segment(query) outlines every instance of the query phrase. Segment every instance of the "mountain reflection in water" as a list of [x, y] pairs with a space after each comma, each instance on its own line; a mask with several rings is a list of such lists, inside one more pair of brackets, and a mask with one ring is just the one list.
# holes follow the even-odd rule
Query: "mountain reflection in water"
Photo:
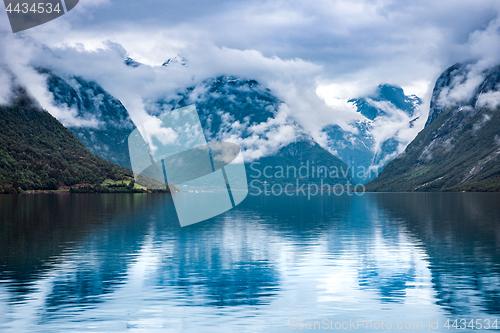
[[200, 331], [279, 332], [291, 331], [290, 320], [294, 318], [300, 321], [346, 321], [360, 319], [395, 322], [401, 319], [424, 322], [439, 320], [441, 331], [447, 318], [499, 318], [500, 312], [500, 195], [485, 193], [378, 193], [359, 196], [319, 196], [310, 198], [297, 196], [249, 197], [237, 208], [207, 221], [180, 229], [170, 195], [161, 194], [1, 195], [0, 203], [0, 332], [24, 331], [51, 332], [61, 330], [100, 332], [145, 330], [149, 331], [196, 332]]

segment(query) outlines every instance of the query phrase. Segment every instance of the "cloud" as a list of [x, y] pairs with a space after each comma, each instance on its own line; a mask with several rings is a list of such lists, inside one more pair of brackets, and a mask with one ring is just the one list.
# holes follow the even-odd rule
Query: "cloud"
[[246, 148], [250, 159], [268, 155], [295, 139], [297, 135], [294, 122], [299, 122], [309, 133], [319, 133], [323, 126], [325, 119], [331, 118], [330, 122], [335, 122], [334, 110], [327, 106], [315, 93], [316, 85], [314, 77], [321, 71], [321, 67], [298, 59], [283, 60], [276, 57], [268, 58], [254, 50], [237, 50], [219, 47], [206, 43], [186, 51], [188, 64], [184, 66], [152, 66], [144, 64], [135, 68], [124, 65], [123, 58], [127, 55], [125, 49], [117, 43], [106, 42], [94, 50], [88, 50], [85, 46], [78, 45], [47, 50], [40, 46], [34, 46], [37, 50], [31, 58], [23, 63], [23, 77], [34, 83], [27, 86], [36, 98], [41, 100], [41, 104], [56, 117], [67, 124], [74, 124], [78, 119], [74, 118], [75, 112], [56, 107], [51, 103], [50, 96], [45, 85], [45, 78], [28, 67], [32, 65], [47, 67], [62, 77], [81, 76], [99, 83], [103, 88], [121, 101], [129, 112], [132, 119], [136, 124], [141, 124], [151, 119], [146, 110], [150, 103], [161, 99], [168, 100], [189, 86], [197, 87], [191, 94], [192, 104], [203, 92], [203, 80], [221, 75], [232, 75], [257, 80], [265, 87], [269, 87], [276, 96], [285, 103], [274, 119], [255, 127], [249, 129], [253, 136], [241, 140], [237, 140], [241, 124], [233, 123], [231, 119], [225, 119], [225, 126], [229, 128], [224, 139], [232, 140]]
[[304, 133], [293, 121], [289, 115], [290, 110], [286, 104], [281, 104], [275, 116], [267, 119], [267, 121], [256, 124], [249, 124], [248, 118], [242, 123], [235, 121], [231, 115], [221, 112], [220, 118], [222, 122], [220, 126], [221, 130], [216, 137], [216, 141], [223, 142], [230, 142], [238, 144], [245, 153], [244, 156], [246, 162], [250, 162], [256, 159], [276, 153], [278, 150], [301, 137]]
[[162, 126], [162, 121], [157, 118], [153, 118], [142, 125], [138, 127], [146, 141], [153, 154], [158, 150], [158, 147], [154, 144], [156, 140], [164, 146], [169, 144], [173, 144], [179, 137], [178, 133], [171, 128], [166, 128]]
[[[277, 127], [271, 142], [286, 142], [293, 131], [292, 123], [297, 122], [323, 146], [327, 141], [320, 129], [329, 124], [338, 124], [344, 129], [349, 128], [348, 121], [361, 118], [346, 101], [350, 98], [365, 96], [382, 82], [402, 86], [407, 94], [416, 94], [424, 100], [419, 119], [411, 128], [407, 119], [399, 115], [374, 123], [378, 142], [391, 135], [396, 135], [405, 142], [411, 141], [425, 123], [430, 96], [435, 80], [444, 69], [455, 62], [475, 58], [480, 66], [470, 71], [464, 83], [457, 82], [454, 89], [443, 93], [443, 102], [459, 101], [470, 96], [473, 87], [481, 78], [481, 69], [498, 61], [500, 42], [497, 19], [500, 3], [496, 0], [455, 1], [451, 0], [437, 1], [425, 0], [417, 2], [383, 0], [374, 2], [366, 0], [312, 1], [238, 1], [220, 0], [208, 2], [192, 0], [153, 1], [139, 2], [130, 0], [114, 1], [83, 1], [67, 15], [21, 34], [22, 38], [3, 36], [1, 40], [5, 60], [17, 68], [24, 81], [30, 81], [29, 90], [47, 110], [65, 121], [78, 123], [73, 111], [54, 106], [39, 74], [28, 69], [29, 65], [38, 64], [49, 67], [61, 75], [79, 75], [97, 82], [124, 104], [136, 124], [151, 119], [145, 111], [148, 101], [171, 96], [188, 86], [197, 86], [203, 80], [220, 75], [233, 75], [257, 80], [285, 103], [282, 109], [288, 120]], [[187, 59], [187, 66], [160, 66], [166, 59], [176, 57]], [[125, 66], [122, 59], [128, 55], [144, 65], [134, 68]], [[28, 40], [49, 45], [48, 50]]]
[[491, 116], [487, 114], [483, 114], [483, 118], [477, 122], [473, 125], [473, 130], [472, 128], [473, 133], [475, 133], [481, 129], [490, 119], [491, 121]]
[[[486, 28], [476, 30], [470, 33], [468, 40], [461, 46], [464, 51], [462, 54], [462, 61], [470, 61], [463, 70], [455, 72], [452, 81], [448, 86], [442, 89], [438, 98], [438, 105], [442, 108], [453, 105], [469, 102], [477, 90], [488, 74], [488, 70], [500, 63], [500, 19], [496, 18], [488, 22]], [[488, 92], [480, 95], [476, 105], [478, 107], [488, 107], [492, 109], [497, 107], [499, 103], [499, 96], [497, 92]]]
[[12, 91], [8, 88], [11, 86], [12, 80], [11, 74], [2, 66], [0, 64], [0, 87], [4, 87], [0, 90], [0, 105], [5, 105], [10, 103], [12, 95]]
[[[374, 147], [373, 152], [377, 154], [381, 153], [384, 142], [392, 138], [399, 141], [398, 148], [395, 154], [401, 153], [416, 135], [418, 133], [418, 129], [410, 126], [410, 121], [420, 114], [418, 110], [416, 115], [410, 118], [407, 114], [397, 108], [389, 102], [379, 102], [371, 101], [375, 106], [385, 111], [385, 115], [377, 117], [372, 123], [372, 130], [370, 131], [373, 136], [374, 142]], [[384, 160], [379, 162], [377, 166], [383, 166], [388, 159], [392, 159], [395, 155], [389, 155], [391, 156], [386, 156]]]
[[[85, 118], [79, 117], [76, 109], [54, 104], [52, 93], [47, 89], [46, 80], [46, 76], [39, 73], [33, 67], [33, 61], [46, 54], [51, 57], [53, 57], [50, 50], [35, 42], [30, 38], [7, 35], [0, 39], [1, 43], [8, 46], [1, 49], [0, 56], [0, 64], [9, 70], [15, 76], [15, 81], [23, 85], [31, 96], [38, 102], [40, 106], [49, 112], [66, 126], [98, 128], [101, 124], [94, 118]], [[0, 75], [0, 79], [3, 84], [3, 91], [10, 92], [11, 88], [12, 80], [6, 80], [4, 75]]]
[[133, 58], [148, 64], [160, 63], [194, 45], [200, 45], [208, 41], [217, 47], [239, 50], [255, 50], [270, 58], [276, 56], [282, 59], [300, 59], [322, 66], [321, 85], [340, 82], [374, 87], [374, 82], [386, 82], [417, 90], [419, 96], [424, 95], [428, 87], [424, 88], [421, 82], [426, 81], [428, 86], [447, 65], [471, 55], [467, 41], [472, 32], [482, 30], [496, 15], [500, 6], [499, 1], [434, 1], [426, 0], [417, 2], [395, 1], [297, 1], [215, 1], [208, 4], [201, 1], [150, 1], [146, 4], [124, 0], [119, 2], [111, 2], [94, 11], [92, 19], [81, 18], [79, 13], [62, 18], [73, 25], [72, 33], [60, 36], [42, 35], [41, 41], [51, 45], [71, 45], [81, 43], [93, 48], [104, 39], [111, 39], [123, 45], [131, 54]]
[[488, 107], [490, 110], [496, 110], [500, 105], [500, 92], [498, 91], [490, 91], [492, 92], [488, 92], [480, 94], [477, 101], [476, 106], [478, 108]]
[[443, 109], [449, 106], [458, 105], [470, 101], [476, 91], [478, 86], [484, 81], [486, 75], [484, 66], [480, 63], [470, 63], [466, 65], [465, 69], [460, 72], [457, 71], [453, 73], [452, 80], [448, 86], [442, 88], [438, 97], [437, 102], [438, 106]]

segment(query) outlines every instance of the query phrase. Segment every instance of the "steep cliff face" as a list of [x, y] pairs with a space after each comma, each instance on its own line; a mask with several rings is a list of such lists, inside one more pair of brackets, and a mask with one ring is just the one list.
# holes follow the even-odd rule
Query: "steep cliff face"
[[131, 168], [127, 140], [128, 136], [134, 127], [127, 111], [120, 101], [116, 99], [95, 82], [88, 81], [80, 77], [73, 77], [63, 78], [46, 69], [39, 69], [39, 72], [46, 76], [48, 90], [52, 93], [54, 104], [74, 113], [76, 119], [81, 119], [79, 123], [74, 122], [64, 123], [64, 119], [60, 119], [69, 130], [93, 153], [122, 167]]
[[425, 127], [401, 155], [388, 164], [378, 178], [368, 184], [367, 189], [374, 191], [447, 191], [451, 190], [500, 191], [500, 107], [500, 66], [482, 69], [475, 63], [469, 62], [454, 65], [449, 68], [439, 77], [434, 88], [429, 116]]
[[427, 126], [448, 108], [453, 107], [455, 103], [463, 103], [466, 101], [457, 101], [454, 103], [450, 103], [443, 100], [443, 99], [450, 91], [466, 82], [468, 70], [467, 71], [468, 63], [457, 63], [444, 71], [436, 81], [433, 91], [430, 104], [430, 109], [426, 125]]

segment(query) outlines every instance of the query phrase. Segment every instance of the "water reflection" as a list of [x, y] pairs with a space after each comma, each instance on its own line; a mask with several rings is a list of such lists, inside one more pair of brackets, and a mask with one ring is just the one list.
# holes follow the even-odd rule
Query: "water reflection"
[[249, 242], [253, 237], [252, 223], [246, 227], [238, 218], [223, 221], [214, 221], [200, 226], [196, 225], [179, 230], [175, 233], [166, 234], [161, 230], [155, 239], [158, 262], [145, 283], [163, 291], [174, 286], [181, 300], [190, 305], [213, 306], [229, 306], [267, 304], [270, 297], [274, 296], [278, 286], [279, 277], [273, 266], [273, 259], [268, 257], [265, 244], [261, 244], [261, 249], [256, 248], [260, 241]]
[[453, 314], [468, 314], [473, 306], [491, 314], [500, 314], [500, 196], [484, 193], [449, 193], [440, 195], [421, 193], [410, 195], [400, 195], [388, 194], [375, 196], [377, 203], [392, 218], [401, 218], [408, 230], [422, 241], [423, 246], [428, 253], [433, 285], [437, 293], [437, 303]]
[[44, 295], [44, 307], [49, 313], [70, 304], [75, 305], [89, 304], [99, 302], [102, 296], [112, 292], [125, 278], [124, 274], [130, 259], [126, 254], [136, 252], [140, 245], [136, 237], [145, 231], [146, 225], [135, 222], [133, 218], [123, 218], [131, 211], [140, 212], [142, 207], [146, 205], [148, 199], [144, 194], [119, 195], [46, 195], [0, 196], [0, 229], [0, 279], [8, 281], [9, 299], [13, 304], [27, 302], [40, 287], [40, 282], [50, 283], [50, 291]]
[[500, 217], [499, 194], [436, 193], [381, 194], [359, 196], [325, 197], [249, 197], [236, 209], [202, 223], [181, 229], [170, 196], [135, 194], [0, 196], [0, 330], [54, 331], [76, 327], [83, 331], [173, 330], [177, 332], [233, 330], [237, 331], [272, 332], [289, 331], [289, 319], [347, 319], [393, 320], [402, 316], [423, 321], [457, 315], [481, 318], [500, 313]]

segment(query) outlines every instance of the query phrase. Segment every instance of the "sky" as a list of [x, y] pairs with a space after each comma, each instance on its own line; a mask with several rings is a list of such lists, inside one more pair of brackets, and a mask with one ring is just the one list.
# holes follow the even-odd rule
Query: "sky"
[[[346, 101], [351, 98], [363, 96], [374, 90], [378, 84], [387, 83], [403, 87], [406, 94], [415, 94], [422, 98], [421, 119], [405, 134], [409, 142], [422, 128], [426, 120], [432, 88], [439, 74], [456, 62], [473, 59], [489, 65], [498, 63], [500, 56], [499, 14], [500, 0], [432, 0], [410, 1], [384, 0], [374, 1], [362, 0], [316, 1], [296, 0], [214, 0], [81, 0], [75, 9], [56, 20], [20, 33], [12, 34], [5, 11], [0, 12], [0, 51], [4, 61], [11, 67], [23, 68], [26, 80], [40, 83], [40, 78], [25, 68], [28, 64], [57, 62], [58, 69], [93, 79], [122, 101], [134, 118], [139, 119], [144, 107], [141, 100], [198, 83], [205, 79], [219, 75], [233, 75], [257, 80], [270, 89], [277, 97], [286, 102], [288, 114], [310, 132], [321, 143], [321, 128], [327, 124], [336, 123], [345, 127], [348, 121], [358, 117]], [[172, 66], [167, 72], [157, 69], [165, 60], [175, 56], [186, 59], [187, 66]], [[32, 89], [45, 107], [54, 113], [63, 112], [50, 107], [46, 93], [33, 85]], [[125, 56], [149, 66], [134, 71], [120, 63]], [[41, 44], [48, 46], [52, 51], [44, 49]]]

